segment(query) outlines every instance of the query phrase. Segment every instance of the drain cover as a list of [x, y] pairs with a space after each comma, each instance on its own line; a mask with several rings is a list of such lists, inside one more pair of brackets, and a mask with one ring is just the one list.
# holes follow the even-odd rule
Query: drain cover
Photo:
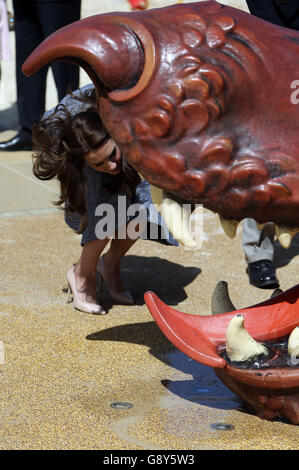
[[126, 402], [112, 402], [111, 404], [110, 402], [110, 407], [114, 408], [112, 409], [123, 410], [133, 408], [134, 405], [132, 403]]
[[210, 426], [212, 429], [224, 431], [231, 430], [235, 429], [234, 428], [234, 426], [232, 424], [228, 423], [224, 423], [218, 422], [220, 423], [214, 423]]

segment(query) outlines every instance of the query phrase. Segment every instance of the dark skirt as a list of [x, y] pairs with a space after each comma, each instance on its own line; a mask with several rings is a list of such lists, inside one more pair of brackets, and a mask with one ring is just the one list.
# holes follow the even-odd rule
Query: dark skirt
[[[146, 227], [140, 235], [140, 238], [159, 242], [168, 245], [178, 246], [178, 242], [173, 237], [160, 214], [153, 205], [150, 193], [150, 186], [148, 182], [144, 180], [137, 186], [133, 199], [129, 198], [124, 191], [111, 195], [102, 185], [107, 178], [112, 178], [114, 177], [94, 170], [90, 167], [86, 166], [84, 173], [86, 185], [86, 200], [88, 220], [88, 225], [82, 234], [81, 245], [99, 239], [113, 236], [116, 230], [120, 230], [128, 222], [137, 218], [141, 212], [146, 221]], [[80, 215], [76, 212], [68, 212], [65, 218], [66, 222], [73, 230], [78, 231], [81, 221]]]

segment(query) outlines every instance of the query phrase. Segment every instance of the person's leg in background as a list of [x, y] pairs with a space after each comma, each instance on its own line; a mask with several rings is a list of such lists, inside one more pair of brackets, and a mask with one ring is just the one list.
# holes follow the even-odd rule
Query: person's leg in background
[[257, 17], [270, 22], [277, 25], [289, 28], [295, 30], [299, 30], [299, 0], [246, 0], [247, 5], [249, 10], [251, 14]]
[[0, 150], [30, 150], [32, 146], [31, 127], [33, 123], [38, 121], [41, 117], [40, 111], [44, 108], [45, 86], [47, 67], [44, 67], [31, 77], [27, 78], [22, 72], [21, 67], [25, 60], [35, 47], [37, 47], [43, 39], [36, 12], [36, 3], [32, 0], [28, 0], [24, 2], [20, 0], [13, 0], [15, 32], [16, 64], [17, 105], [19, 117], [19, 121], [20, 129], [17, 135], [8, 141], [0, 144]]
[[[17, 135], [7, 141], [0, 143], [0, 151], [32, 150], [32, 144], [31, 127], [40, 120], [45, 110], [46, 83], [48, 67], [44, 67], [31, 77], [26, 77], [22, 71], [22, 65], [30, 54], [46, 37], [65, 25], [80, 19], [81, 0], [72, 0], [61, 2], [45, 2], [37, 0], [13, 0], [15, 23], [16, 49], [16, 67], [17, 101], [20, 129]], [[73, 90], [79, 88], [79, 67], [65, 62], [54, 65], [53, 72], [58, 94], [58, 100], [62, 99], [69, 90]]]
[[[251, 14], [265, 20], [278, 25], [285, 26], [284, 18], [283, 13], [278, 6], [275, 1], [271, 0], [246, 0], [247, 5], [249, 10]], [[281, 0], [278, 1], [281, 3]]]
[[[43, 36], [46, 37], [66, 25], [79, 20], [81, 15], [81, 0], [67, 0], [69, 1], [55, 2], [37, 2], [37, 8]], [[57, 62], [51, 63], [55, 83], [58, 95], [58, 102], [70, 91], [73, 91], [79, 88], [79, 66], [66, 62]]]
[[274, 250], [274, 246], [273, 244], [275, 232], [275, 226], [271, 223], [266, 224], [263, 230], [259, 230], [254, 219], [248, 218], [243, 220], [242, 237], [242, 243], [246, 261], [248, 266], [246, 270], [248, 274], [250, 283], [256, 287], [267, 288], [275, 288], [279, 286], [274, 267], [273, 268]]
[[45, 107], [45, 101], [46, 79], [48, 67], [44, 67], [31, 77], [29, 78], [24, 75], [22, 71], [22, 66], [24, 62], [33, 49], [39, 45], [43, 38], [37, 15], [36, 6], [34, 1], [22, 2], [19, 0], [14, 0], [15, 29], [16, 41], [16, 72], [17, 94], [17, 103], [19, 118], [20, 129], [19, 134], [22, 139], [31, 142], [31, 126], [40, 119]]

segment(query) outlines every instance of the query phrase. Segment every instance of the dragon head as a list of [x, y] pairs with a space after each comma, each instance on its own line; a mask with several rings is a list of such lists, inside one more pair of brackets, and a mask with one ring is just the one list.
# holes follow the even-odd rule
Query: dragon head
[[26, 60], [23, 70], [26, 75], [31, 75], [43, 65], [57, 59], [75, 62], [84, 68], [96, 87], [99, 113], [110, 134], [117, 143], [127, 161], [150, 183], [180, 200], [203, 205], [220, 215], [226, 227], [228, 219], [233, 227], [245, 217], [252, 217], [260, 223], [271, 221], [277, 224], [279, 233], [293, 234], [299, 226], [299, 179], [298, 126], [299, 108], [292, 99], [293, 87], [299, 77], [299, 33], [266, 22], [239, 10], [211, 1], [177, 5], [141, 12], [96, 15], [68, 25], [46, 39]]

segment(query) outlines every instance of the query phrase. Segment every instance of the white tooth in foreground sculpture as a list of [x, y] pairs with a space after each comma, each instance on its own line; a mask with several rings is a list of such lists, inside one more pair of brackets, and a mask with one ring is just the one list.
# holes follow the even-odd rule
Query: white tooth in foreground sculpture
[[181, 243], [185, 248], [195, 249], [197, 246], [196, 240], [192, 236], [189, 230], [189, 217], [180, 204], [168, 198], [164, 198], [161, 207], [161, 213], [169, 229], [180, 244]]
[[230, 220], [225, 218], [220, 214], [218, 214], [219, 216], [220, 222], [225, 233], [229, 238], [234, 238], [236, 235], [237, 229], [239, 222], [234, 220]]
[[262, 345], [258, 343], [251, 337], [247, 331], [244, 326], [244, 317], [240, 314], [232, 318], [228, 326], [226, 333], [226, 352], [231, 361], [238, 362], [243, 362], [255, 357], [261, 354], [268, 355], [268, 350]]
[[291, 357], [291, 362], [295, 364], [298, 364], [299, 360], [299, 326], [297, 326], [292, 332], [289, 338], [288, 343], [288, 352]]
[[288, 249], [291, 245], [292, 239], [297, 232], [299, 231], [298, 228], [292, 228], [283, 226], [279, 226], [275, 226], [276, 235], [281, 245], [284, 249]]
[[197, 248], [197, 242], [193, 237], [189, 229], [190, 225], [189, 220], [190, 216], [179, 203], [169, 198], [165, 198], [162, 190], [152, 185], [151, 186], [151, 195], [153, 203], [157, 205], [159, 210], [165, 221], [170, 231], [173, 235], [176, 240], [186, 248], [193, 249]]

